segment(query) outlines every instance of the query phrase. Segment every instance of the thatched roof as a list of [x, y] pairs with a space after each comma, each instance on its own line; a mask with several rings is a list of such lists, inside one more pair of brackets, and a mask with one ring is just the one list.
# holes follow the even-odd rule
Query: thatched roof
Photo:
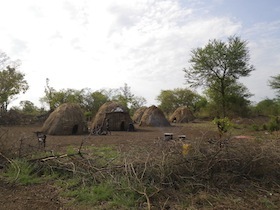
[[195, 118], [192, 112], [188, 107], [184, 106], [180, 107], [178, 107], [170, 117], [169, 120], [170, 122], [183, 123], [187, 123], [194, 120]]
[[153, 105], [146, 109], [142, 116], [141, 121], [139, 125], [142, 126], [150, 126], [161, 127], [170, 126], [170, 124], [166, 118], [163, 112], [157, 107]]
[[144, 113], [147, 108], [148, 107], [144, 106], [139, 108], [135, 111], [135, 112], [132, 118], [133, 122], [138, 123], [140, 123], [142, 117]]
[[103, 127], [105, 130], [105, 120], [108, 119], [109, 123], [109, 127], [110, 131], [124, 131], [128, 130], [130, 124], [134, 123], [133, 122], [129, 114], [128, 109], [119, 103], [114, 101], [109, 101], [111, 102], [107, 102], [100, 107], [95, 117], [91, 126], [91, 128]]
[[79, 105], [70, 103], [66, 103], [61, 105], [53, 111], [44, 123], [42, 129], [41, 129], [45, 134], [54, 135], [67, 135], [82, 134], [86, 132], [87, 128], [85, 118], [81, 109]]

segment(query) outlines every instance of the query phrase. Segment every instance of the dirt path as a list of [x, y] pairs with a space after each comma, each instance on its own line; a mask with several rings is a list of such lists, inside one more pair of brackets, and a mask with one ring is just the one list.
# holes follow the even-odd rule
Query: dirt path
[[61, 209], [63, 205], [58, 195], [58, 191], [50, 185], [46, 184], [35, 185], [29, 186], [23, 186], [9, 185], [0, 180], [0, 209], [7, 210], [25, 210], [30, 209], [28, 210], [36, 209], [40, 210]]

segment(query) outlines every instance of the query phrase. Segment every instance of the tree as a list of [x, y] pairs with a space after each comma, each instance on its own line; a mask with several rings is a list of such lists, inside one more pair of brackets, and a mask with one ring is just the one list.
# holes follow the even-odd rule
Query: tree
[[40, 99], [40, 100], [43, 104], [44, 102], [48, 104], [49, 105], [49, 109], [50, 111], [54, 111], [55, 107], [53, 100], [54, 96], [54, 95], [56, 92], [56, 90], [52, 87], [50, 86], [49, 82], [50, 82], [49, 78], [46, 78], [46, 84], [44, 92], [45, 92], [45, 96], [41, 98]]
[[[243, 84], [235, 82], [237, 83], [232, 83], [228, 88], [227, 95], [226, 93], [225, 100], [225, 105], [227, 108], [227, 114], [232, 116], [236, 116], [248, 117], [250, 110], [250, 103], [251, 103], [248, 98], [252, 96], [252, 94], [250, 94], [248, 89], [243, 85]], [[206, 92], [209, 102], [208, 106], [208, 110], [211, 114], [209, 115], [220, 116], [220, 112], [222, 109], [222, 102], [221, 104], [222, 99], [221, 94], [217, 94], [216, 89], [216, 88], [211, 87], [213, 88], [209, 88]]]
[[147, 102], [145, 98], [140, 96], [138, 97], [139, 96], [134, 96], [132, 100], [131, 99], [130, 110], [130, 115], [133, 116], [136, 110], [145, 105]]
[[52, 111], [59, 106], [64, 103], [78, 103], [82, 108], [84, 101], [84, 89], [80, 90], [70, 89], [70, 88], [57, 91], [52, 87], [49, 84], [49, 80], [47, 77], [46, 81], [45, 92], [45, 96], [40, 99], [41, 102], [43, 103], [47, 103], [49, 106], [50, 111]]
[[51, 112], [52, 111], [64, 103], [76, 103], [80, 105], [82, 107], [84, 101], [83, 90], [84, 89], [80, 90], [70, 89], [64, 89], [57, 91], [53, 89], [52, 88], [52, 92], [47, 92], [47, 93], [42, 99], [41, 97], [41, 102], [46, 102], [49, 104]]
[[118, 93], [119, 94], [115, 95], [113, 99], [118, 101], [126, 107], [130, 107], [131, 104], [133, 100], [134, 96], [131, 92], [131, 87], [129, 87], [125, 82], [124, 87], [120, 87], [118, 91]]
[[187, 83], [194, 87], [203, 86], [212, 89], [217, 95], [220, 101], [222, 110], [222, 114], [225, 118], [226, 114], [226, 97], [230, 91], [230, 87], [241, 77], [249, 76], [250, 73], [254, 70], [254, 66], [249, 64], [249, 51], [247, 47], [247, 42], [242, 40], [238, 37], [233, 36], [228, 38], [228, 43], [215, 39], [211, 41], [203, 48], [197, 48], [191, 51], [191, 58], [189, 61], [191, 65], [189, 69], [183, 69]]
[[15, 96], [21, 93], [25, 93], [28, 89], [29, 87], [27, 82], [24, 78], [25, 74], [22, 73], [18, 71], [17, 72], [15, 67], [7, 66], [6, 65], [5, 69], [1, 69], [0, 72], [0, 104], [2, 109], [1, 110], [7, 111], [8, 104], [15, 98]]
[[109, 100], [109, 99], [103, 92], [103, 90], [96, 91], [92, 92], [91, 90], [87, 89], [85, 89], [84, 98], [83, 96], [84, 100], [82, 107], [86, 111], [89, 118], [95, 116], [101, 106]]
[[271, 78], [273, 79], [269, 80], [269, 85], [271, 88], [276, 90], [278, 97], [280, 97], [280, 74], [276, 76], [272, 76]]
[[131, 87], [129, 87], [125, 82], [124, 86], [117, 89], [106, 91], [108, 96], [111, 100], [114, 100], [119, 102], [130, 110], [130, 115], [133, 115], [134, 111], [141, 107], [142, 106], [146, 103], [146, 99], [143, 97], [139, 96], [135, 96], [131, 91]]
[[257, 115], [272, 116], [272, 115], [277, 116], [280, 114], [280, 101], [275, 99], [265, 99], [261, 101], [254, 107], [254, 110]]
[[205, 106], [207, 102], [205, 98], [194, 92], [188, 89], [178, 88], [177, 88], [173, 90], [162, 90], [160, 94], [157, 98], [157, 102], [158, 100], [160, 104], [159, 106], [163, 112], [165, 112], [167, 115], [172, 113], [175, 109], [181, 106], [186, 106], [191, 110], [196, 113], [201, 107]]
[[40, 109], [34, 105], [34, 103], [30, 101], [26, 100], [24, 101], [20, 101], [20, 105], [22, 108], [21, 112], [22, 111], [25, 114], [36, 114], [40, 112]]

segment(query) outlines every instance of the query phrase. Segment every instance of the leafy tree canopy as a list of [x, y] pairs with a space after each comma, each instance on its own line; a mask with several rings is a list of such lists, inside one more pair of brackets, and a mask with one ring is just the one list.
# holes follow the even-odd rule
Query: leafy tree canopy
[[221, 101], [222, 112], [225, 118], [226, 112], [226, 98], [232, 84], [236, 83], [239, 78], [247, 76], [254, 70], [253, 66], [249, 64], [249, 51], [247, 47], [247, 42], [242, 40], [238, 37], [233, 36], [228, 38], [228, 43], [218, 40], [214, 39], [208, 43], [205, 47], [201, 48], [197, 48], [191, 51], [191, 57], [190, 61], [189, 61], [191, 65], [189, 69], [183, 69], [187, 83], [191, 86], [198, 87], [196, 86], [201, 86], [212, 89], [217, 94]]
[[7, 111], [7, 107], [11, 100], [12, 100], [16, 97], [15, 96], [21, 93], [25, 93], [28, 89], [29, 87], [27, 82], [24, 78], [26, 75], [16, 70], [16, 69], [19, 65], [19, 61], [10, 61], [9, 57], [4, 53], [0, 51], [0, 104], [3, 110]]
[[272, 116], [272, 115], [276, 116], [280, 115], [280, 101], [275, 99], [267, 99], [260, 101], [254, 108], [254, 110], [257, 115]]
[[280, 74], [276, 76], [272, 76], [271, 78], [273, 79], [269, 80], [269, 85], [271, 88], [276, 90], [277, 92], [278, 97], [280, 97]]
[[93, 116], [96, 114], [101, 105], [110, 100], [114, 100], [118, 101], [131, 110], [135, 110], [147, 102], [144, 98], [135, 96], [131, 93], [130, 88], [126, 83], [125, 86], [118, 89], [104, 89], [97, 91], [92, 91], [91, 89], [87, 88], [81, 90], [69, 89], [64, 89], [57, 91], [52, 87], [51, 87], [49, 83], [49, 79], [46, 79], [45, 96], [41, 98], [41, 102], [49, 104], [50, 110], [53, 110], [59, 106], [64, 103], [78, 103], [85, 112], [88, 117]]
[[205, 98], [204, 98], [198, 94], [188, 89], [178, 88], [177, 88], [173, 90], [162, 90], [160, 94], [157, 98], [157, 100], [160, 104], [159, 106], [163, 112], [164, 112], [168, 115], [175, 111], [175, 109], [181, 106], [186, 106], [192, 110], [194, 112], [198, 111], [201, 107], [205, 106], [207, 102]]
[[[233, 116], [237, 116], [248, 117], [249, 113], [249, 107], [251, 103], [249, 99], [252, 95], [249, 91], [243, 84], [239, 83], [236, 82], [227, 87], [227, 93], [225, 96], [225, 104], [227, 108], [227, 114]], [[209, 101], [208, 107], [210, 110], [209, 109], [209, 114], [214, 117], [222, 115], [222, 101], [223, 99], [221, 95], [216, 93], [216, 88], [210, 88], [205, 91]]]

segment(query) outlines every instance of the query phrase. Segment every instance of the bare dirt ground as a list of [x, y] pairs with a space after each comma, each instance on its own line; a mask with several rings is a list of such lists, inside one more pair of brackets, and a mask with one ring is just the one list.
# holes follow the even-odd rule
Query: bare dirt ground
[[[214, 138], [218, 135], [215, 129], [204, 129], [204, 124], [209, 127], [209, 123], [199, 122], [200, 123], [182, 124], [174, 125], [170, 127], [158, 128], [152, 128], [148, 127], [142, 128], [136, 127], [136, 132], [112, 132], [111, 135], [97, 136], [82, 135], [76, 136], [47, 136], [45, 150], [62, 153], [67, 151], [67, 148], [71, 147], [78, 150], [83, 140], [83, 146], [91, 145], [92, 146], [107, 146], [114, 147], [123, 152], [133, 147], [145, 148], [146, 151], [152, 151], [152, 149], [160, 143], [164, 143], [164, 133], [174, 133], [174, 139], [177, 139], [177, 135], [186, 135], [187, 139], [186, 141], [195, 141], [195, 139], [207, 136], [207, 138]], [[74, 208], [67, 207], [67, 201], [63, 200], [59, 195], [59, 191], [49, 183], [40, 184], [28, 186], [13, 185], [0, 181], [0, 210], [3, 209], [7, 210], [11, 209], [15, 210], [32, 209], [76, 209]], [[14, 141], [9, 142], [12, 147], [14, 152], [18, 154], [20, 145], [20, 141], [30, 141], [29, 144], [34, 146], [35, 149], [38, 146], [36, 137], [34, 132], [41, 129], [41, 125], [34, 126], [23, 126], [1, 127], [13, 137]], [[245, 135], [252, 135], [250, 133]], [[198, 127], [197, 124], [201, 124]]]
[[[118, 132], [112, 131], [110, 135], [96, 136], [98, 135], [54, 136], [47, 136], [45, 151], [61, 152], [60, 153], [66, 152], [69, 147], [78, 150], [83, 140], [83, 146], [107, 146], [114, 147], [124, 152], [132, 147], [145, 148], [146, 151], [151, 150], [160, 142], [163, 142], [164, 133], [173, 133], [175, 139], [179, 135], [186, 135], [188, 139], [194, 139], [199, 137], [203, 134], [201, 130], [197, 130], [191, 125], [173, 125], [172, 127], [156, 128], [147, 127], [143, 128], [136, 127], [136, 132]], [[46, 184], [41, 184], [29, 186], [23, 186], [6, 184], [2, 181], [0, 184], [0, 209], [11, 209], [15, 210], [32, 209], [69, 209], [64, 206], [65, 202], [60, 198], [57, 191], [53, 186]], [[40, 130], [41, 125], [34, 126], [21, 126], [3, 127], [3, 129], [13, 138], [7, 147], [12, 146], [11, 152], [12, 151], [19, 153], [20, 143], [21, 139], [26, 144], [33, 145], [33, 149], [38, 147], [36, 136], [33, 132]], [[211, 135], [215, 135], [214, 131]]]

